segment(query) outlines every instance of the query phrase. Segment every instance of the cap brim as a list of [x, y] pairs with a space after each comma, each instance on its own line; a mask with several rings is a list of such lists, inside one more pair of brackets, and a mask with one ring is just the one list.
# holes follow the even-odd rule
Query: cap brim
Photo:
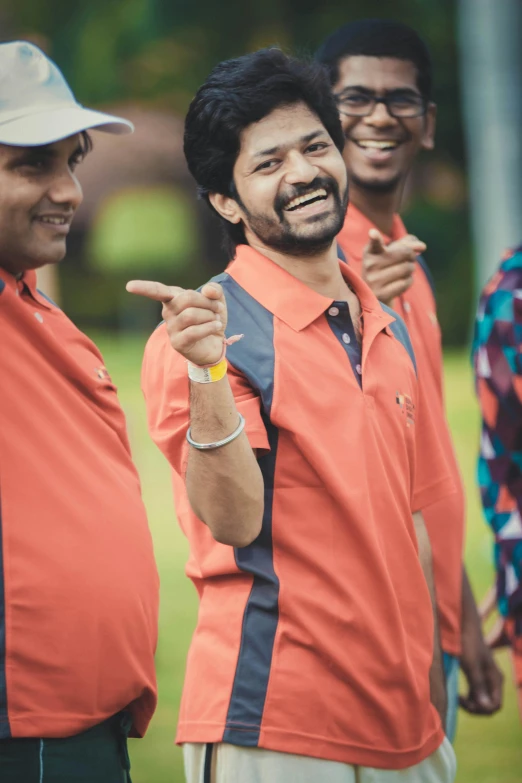
[[60, 108], [56, 108], [19, 118], [0, 124], [0, 144], [16, 146], [40, 146], [53, 143], [87, 130], [92, 129], [115, 134], [128, 134], [134, 132], [134, 125], [129, 121], [121, 118], [85, 108], [78, 105]]

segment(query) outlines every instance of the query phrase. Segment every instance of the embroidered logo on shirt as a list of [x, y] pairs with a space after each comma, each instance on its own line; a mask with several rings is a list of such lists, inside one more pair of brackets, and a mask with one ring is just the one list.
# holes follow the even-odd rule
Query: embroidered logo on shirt
[[401, 414], [405, 415], [406, 419], [406, 426], [412, 426], [415, 421], [414, 412], [415, 406], [412, 401], [409, 395], [401, 394], [398, 390], [396, 393], [396, 402], [401, 410]]
[[95, 368], [95, 372], [97, 376], [100, 380], [104, 380], [108, 381], [112, 384], [112, 380], [109, 373], [105, 367], [102, 366], [100, 367]]

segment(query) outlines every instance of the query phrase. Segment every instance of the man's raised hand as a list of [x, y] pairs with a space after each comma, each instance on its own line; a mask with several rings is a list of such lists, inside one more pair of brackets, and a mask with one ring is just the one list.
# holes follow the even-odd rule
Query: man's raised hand
[[404, 293], [412, 284], [417, 255], [426, 249], [426, 245], [416, 237], [412, 235], [408, 235], [387, 245], [384, 244], [382, 236], [377, 229], [370, 229], [369, 234], [369, 241], [363, 252], [363, 277], [379, 300], [385, 304], [390, 305], [395, 297]]
[[168, 286], [158, 282], [134, 280], [127, 283], [126, 289], [131, 293], [147, 297], [163, 303], [162, 311], [172, 347], [193, 364], [201, 366], [213, 364], [219, 361], [222, 355], [227, 316], [226, 300], [221, 286], [216, 283], [207, 283], [199, 292], [174, 286]]

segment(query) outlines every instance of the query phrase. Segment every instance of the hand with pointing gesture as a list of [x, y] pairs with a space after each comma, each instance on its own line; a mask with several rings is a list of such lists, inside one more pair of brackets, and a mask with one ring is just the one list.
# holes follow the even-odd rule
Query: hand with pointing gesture
[[221, 286], [216, 283], [207, 283], [200, 291], [186, 290], [176, 286], [168, 286], [158, 282], [133, 280], [127, 283], [126, 289], [131, 293], [147, 297], [163, 303], [162, 311], [172, 347], [193, 364], [200, 366], [215, 364], [219, 361], [223, 353], [225, 329], [227, 324], [227, 310], [225, 297]]
[[384, 244], [382, 236], [377, 229], [370, 229], [369, 234], [369, 241], [363, 252], [363, 277], [378, 299], [385, 304], [390, 305], [395, 297], [404, 293], [412, 284], [417, 255], [426, 249], [426, 245], [416, 237], [412, 235], [408, 235], [387, 245]]

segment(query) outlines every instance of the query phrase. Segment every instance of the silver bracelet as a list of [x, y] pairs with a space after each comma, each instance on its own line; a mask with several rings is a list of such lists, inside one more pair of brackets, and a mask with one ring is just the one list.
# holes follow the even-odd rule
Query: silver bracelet
[[235, 431], [234, 431], [228, 436], [222, 440], [216, 442], [206, 443], [199, 443], [193, 440], [191, 436], [191, 428], [189, 427], [186, 436], [188, 443], [193, 447], [199, 450], [211, 450], [219, 448], [228, 444], [237, 438], [243, 430], [245, 426], [245, 419], [239, 412], [239, 423]]

